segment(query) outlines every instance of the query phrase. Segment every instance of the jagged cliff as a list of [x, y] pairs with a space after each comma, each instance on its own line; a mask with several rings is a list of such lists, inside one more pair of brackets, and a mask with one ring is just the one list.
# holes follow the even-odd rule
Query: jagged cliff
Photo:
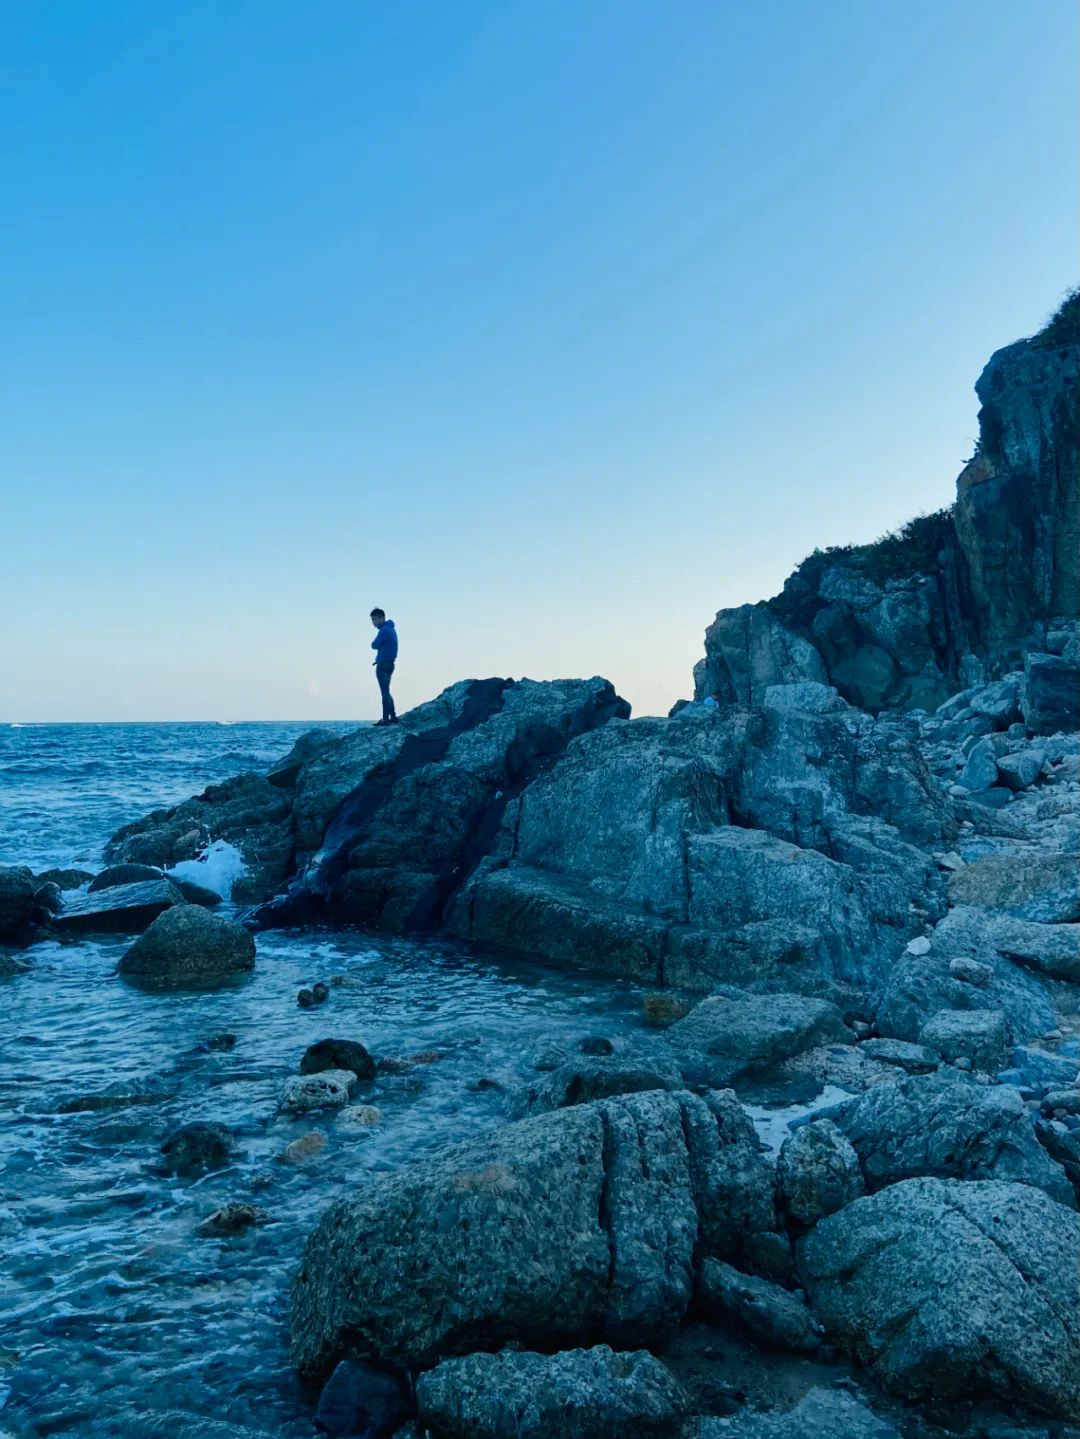
[[916, 520], [875, 544], [818, 551], [801, 564], [775, 599], [719, 612], [706, 632], [705, 656], [695, 669], [695, 697], [718, 693], [724, 701], [757, 704], [769, 685], [807, 679], [832, 683], [848, 701], [868, 710], [932, 708], [964, 684], [1001, 673], [1027, 651], [1044, 647], [1047, 623], [1080, 615], [1080, 292], [1070, 297], [1041, 334], [995, 352], [978, 381], [980, 439], [974, 456], [959, 476], [955, 506]]

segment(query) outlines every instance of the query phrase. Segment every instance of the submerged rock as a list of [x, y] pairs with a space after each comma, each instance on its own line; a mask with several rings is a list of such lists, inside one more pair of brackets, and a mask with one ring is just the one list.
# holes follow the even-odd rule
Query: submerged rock
[[192, 1176], [211, 1169], [221, 1168], [230, 1161], [232, 1150], [232, 1134], [224, 1124], [201, 1121], [194, 1121], [182, 1126], [167, 1137], [161, 1147], [166, 1171], [184, 1177]]
[[508, 1350], [498, 1354], [480, 1353], [445, 1361], [418, 1379], [416, 1389], [420, 1420], [442, 1439], [611, 1439], [663, 1439], [676, 1432], [687, 1407], [686, 1398], [672, 1372], [645, 1350], [617, 1353], [605, 1345], [550, 1355]]
[[232, 921], [211, 914], [196, 905], [181, 904], [160, 915], [121, 958], [118, 971], [125, 976], [180, 985], [199, 985], [250, 971], [255, 963], [255, 940], [244, 927]]
[[264, 1209], [248, 1203], [238, 1202], [231, 1202], [216, 1210], [199, 1225], [199, 1234], [208, 1237], [231, 1237], [244, 1232], [251, 1227], [270, 1222], [270, 1215]]
[[657, 1090], [675, 1090], [683, 1088], [683, 1079], [677, 1068], [624, 1061], [606, 1062], [602, 1060], [581, 1059], [570, 1061], [525, 1087], [515, 1104], [516, 1111], [522, 1115], [546, 1112], [617, 1095]]
[[302, 1373], [319, 1376], [346, 1354], [407, 1368], [474, 1348], [478, 1335], [490, 1346], [516, 1342], [548, 1349], [600, 1337], [617, 1346], [663, 1342], [678, 1326], [692, 1297], [694, 1250], [736, 1255], [749, 1237], [774, 1228], [772, 1175], [759, 1152], [753, 1127], [733, 1096], [654, 1092], [601, 1101], [531, 1118], [392, 1174], [374, 1177], [328, 1209], [307, 1242], [294, 1293], [292, 1323], [293, 1355]]
[[989, 1395], [1063, 1418], [1080, 1418], [1080, 1217], [1036, 1189], [1021, 1184], [911, 1179], [857, 1201], [819, 1223], [798, 1245], [798, 1267], [815, 1313], [831, 1339], [869, 1367], [885, 1385], [907, 1399], [982, 1399]]

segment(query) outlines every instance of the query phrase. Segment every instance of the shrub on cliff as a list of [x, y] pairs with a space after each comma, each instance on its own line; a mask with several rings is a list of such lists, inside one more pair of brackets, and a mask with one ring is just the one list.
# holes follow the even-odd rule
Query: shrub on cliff
[[1069, 292], [1064, 298], [1058, 308], [1040, 331], [1032, 337], [1032, 342], [1042, 347], [1052, 347], [1080, 343], [1080, 285]]

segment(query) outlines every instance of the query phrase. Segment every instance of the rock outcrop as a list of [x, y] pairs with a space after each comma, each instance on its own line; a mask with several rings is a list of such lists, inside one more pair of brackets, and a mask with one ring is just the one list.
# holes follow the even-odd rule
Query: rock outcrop
[[120, 959], [119, 972], [129, 978], [175, 985], [201, 985], [226, 979], [251, 970], [255, 963], [255, 941], [242, 925], [210, 913], [202, 907], [181, 903], [161, 913]]
[[[957, 479], [955, 507], [916, 520], [875, 544], [818, 551], [801, 564], [774, 600], [720, 612], [705, 634], [705, 656], [695, 670], [695, 698], [717, 693], [726, 702], [757, 705], [770, 685], [809, 680], [831, 683], [850, 701], [868, 710], [934, 708], [964, 684], [1014, 665], [1027, 651], [1047, 649], [1047, 636], [1080, 613], [1080, 323], [1075, 295], [1042, 334], [997, 351], [975, 385], [981, 406], [977, 452]], [[1080, 697], [1075, 663], [1049, 658], [1049, 669], [1071, 669], [1072, 678], [1038, 676], [1054, 715], [1076, 715]], [[1038, 725], [1052, 723], [1040, 702]]]
[[811, 991], [830, 984], [872, 988], [918, 923], [920, 906], [935, 907], [939, 882], [923, 846], [951, 834], [949, 810], [906, 727], [857, 712], [820, 685], [770, 691], [762, 710], [728, 709], [719, 714], [608, 725], [572, 743], [563, 758], [508, 806], [500, 833], [449, 913], [450, 927], [465, 937], [564, 963], [702, 990], [724, 983], [749, 987]]

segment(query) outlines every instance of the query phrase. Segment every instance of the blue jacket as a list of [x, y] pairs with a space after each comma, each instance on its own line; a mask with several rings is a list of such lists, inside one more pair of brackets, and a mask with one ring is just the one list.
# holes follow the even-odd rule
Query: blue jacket
[[398, 640], [394, 622], [390, 620], [384, 620], [380, 625], [372, 642], [372, 647], [376, 652], [376, 665], [381, 666], [394, 664], [398, 653]]

